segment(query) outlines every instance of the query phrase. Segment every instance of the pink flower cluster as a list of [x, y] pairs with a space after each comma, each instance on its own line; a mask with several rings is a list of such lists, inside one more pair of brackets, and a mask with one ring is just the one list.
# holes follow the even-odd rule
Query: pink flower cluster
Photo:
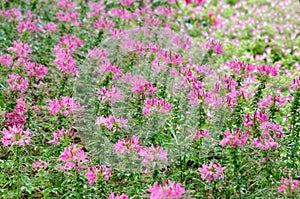
[[89, 9], [90, 7], [91, 12], [88, 12], [87, 15], [89, 17], [93, 17], [98, 16], [103, 10], [104, 12], [105, 7], [104, 3], [100, 1], [101, 2], [89, 2], [88, 5]]
[[267, 95], [265, 99], [261, 99], [258, 105], [259, 105], [259, 108], [263, 110], [264, 108], [264, 110], [268, 110], [269, 107], [273, 105], [279, 108], [281, 108], [286, 104], [287, 98], [288, 97], [282, 97], [280, 94], [276, 96], [268, 95]]
[[205, 82], [199, 81], [199, 76], [202, 75], [206, 76], [212, 72], [204, 69], [208, 67], [203, 65], [202, 66], [196, 65], [188, 65], [188, 67], [180, 71], [180, 72], [183, 76], [184, 80], [181, 84], [188, 84], [191, 90], [189, 91], [187, 98], [188, 96], [190, 102], [193, 106], [197, 106], [198, 105], [202, 102], [206, 101], [211, 97], [210, 95], [205, 88], [206, 84]]
[[45, 26], [47, 33], [47, 34], [51, 34], [51, 32], [53, 32], [57, 29], [57, 25], [55, 23], [51, 22], [50, 23], [46, 23]]
[[294, 78], [291, 83], [291, 85], [289, 89], [290, 92], [294, 91], [292, 90], [297, 90], [299, 88], [300, 82], [300, 76], [295, 78]]
[[21, 20], [17, 26], [17, 29], [19, 33], [22, 32], [30, 31], [33, 32], [37, 30], [37, 23], [39, 23], [41, 21], [39, 17], [30, 10], [27, 10], [25, 14], [24, 14], [20, 20]]
[[251, 72], [255, 70], [256, 66], [250, 63], [247, 63], [247, 64], [243, 61], [241, 62], [237, 60], [239, 59], [234, 59], [234, 61], [230, 60], [226, 61], [225, 66], [227, 66], [233, 70], [236, 74], [247, 73]]
[[179, 183], [173, 182], [169, 180], [167, 185], [163, 180], [162, 186], [157, 183], [159, 182], [155, 182], [153, 186], [147, 190], [151, 193], [150, 199], [180, 199], [183, 194], [185, 193], [185, 189], [181, 187], [181, 183]]
[[175, 52], [162, 50], [159, 50], [157, 54], [157, 58], [162, 58], [163, 62], [167, 64], [182, 65], [182, 64], [184, 60], [181, 56], [181, 54]]
[[259, 127], [263, 130], [262, 134], [265, 135], [272, 135], [274, 137], [278, 137], [282, 138], [284, 135], [283, 128], [278, 124], [276, 124], [272, 122], [265, 122]]
[[107, 87], [102, 87], [102, 89], [96, 92], [99, 96], [98, 95], [98, 100], [103, 101], [109, 102], [110, 105], [112, 105], [116, 102], [122, 99], [122, 94], [121, 92], [117, 87], [113, 86], [109, 89], [105, 88]]
[[0, 55], [0, 64], [1, 64], [7, 67], [8, 68], [10, 68], [13, 62], [12, 57], [11, 59], [10, 55], [6, 54], [2, 55]]
[[[132, 82], [134, 83], [132, 87], [132, 93], [137, 93], [142, 94], [142, 93], [146, 96], [150, 95], [148, 94], [152, 94], [158, 89], [154, 87], [153, 86], [151, 82], [147, 82], [143, 83], [139, 82], [142, 84], [137, 83], [137, 81]], [[139, 79], [138, 76], [136, 80]]]
[[50, 114], [52, 115], [56, 115], [58, 113], [63, 115], [66, 116], [73, 113], [75, 105], [74, 99], [68, 96], [64, 96], [66, 97], [61, 97], [58, 101], [58, 99], [51, 100], [49, 104], [50, 108]]
[[192, 137], [191, 139], [194, 140], [194, 139], [198, 139], [204, 137], [202, 138], [207, 138], [209, 135], [209, 133], [207, 129], [202, 129], [204, 130], [200, 130], [195, 133]]
[[59, 140], [63, 138], [66, 138], [68, 136], [72, 136], [73, 138], [75, 137], [74, 132], [74, 130], [72, 129], [65, 130], [63, 126], [61, 130], [57, 129], [56, 133], [53, 134], [53, 136], [54, 138], [47, 143], [59, 143]]
[[282, 185], [278, 187], [278, 191], [280, 194], [291, 193], [295, 191], [297, 187], [300, 187], [300, 184], [298, 180], [294, 180], [291, 178], [282, 178], [281, 183]]
[[[24, 93], [26, 91], [28, 84], [28, 79], [24, 78], [23, 76], [12, 74], [10, 74], [9, 77], [10, 78], [5, 81], [9, 84], [10, 90], [15, 91], [22, 93]], [[9, 90], [6, 91], [9, 92]]]
[[215, 39], [210, 39], [212, 40], [209, 40], [202, 46], [208, 50], [212, 50], [217, 54], [222, 54], [223, 50], [223, 48], [220, 41]]
[[138, 76], [134, 76], [133, 74], [127, 73], [128, 74], [124, 75], [122, 80], [124, 83], [128, 83], [132, 85], [131, 91], [132, 93], [136, 93], [140, 95], [140, 99], [142, 99], [143, 96], [147, 96], [154, 93], [157, 89], [156, 87], [153, 87], [152, 83], [142, 78], [144, 77]]
[[123, 193], [122, 195], [116, 195], [116, 197], [113, 191], [109, 196], [109, 198], [107, 199], [128, 199], [128, 196], [127, 195]]
[[120, 1], [118, 2], [124, 6], [129, 6], [134, 3], [134, 0], [118, 0]]
[[12, 47], [9, 47], [8, 50], [13, 53], [15, 57], [22, 58], [26, 58], [28, 54], [31, 54], [32, 52], [32, 51], [29, 45], [25, 43], [23, 43], [20, 41], [13, 41], [12, 43]]
[[20, 22], [17, 26], [18, 32], [34, 31], [38, 30], [37, 29], [37, 28], [34, 22], [33, 22], [29, 20], [25, 20], [27, 21]]
[[17, 145], [22, 146], [29, 145], [30, 143], [30, 135], [31, 133], [28, 128], [25, 132], [23, 129], [23, 126], [15, 126], [15, 125], [12, 127], [8, 127], [8, 129], [4, 128], [2, 132], [3, 134], [3, 138], [2, 136], [1, 140], [4, 146], [9, 146]]
[[172, 108], [171, 104], [167, 103], [162, 97], [161, 99], [155, 98], [148, 98], [143, 102], [145, 103], [145, 107], [143, 109], [143, 113], [144, 115], [148, 115], [151, 111], [155, 110], [158, 111], [169, 112]]
[[201, 176], [202, 180], [206, 180], [207, 182], [211, 182], [212, 180], [216, 181], [218, 179], [223, 179], [224, 177], [223, 171], [227, 168], [225, 167], [223, 167], [218, 163], [211, 162], [208, 166], [205, 162], [202, 166], [203, 167], [198, 169], [198, 170], [201, 174]]
[[145, 147], [141, 148], [139, 152], [138, 153], [142, 158], [143, 156], [142, 164], [146, 165], [151, 164], [152, 168], [154, 169], [158, 162], [162, 162], [167, 163], [168, 161], [167, 154], [167, 150], [165, 150], [160, 146], [157, 145], [155, 148], [153, 145], [150, 147]]
[[119, 69], [118, 65], [110, 63], [109, 61], [108, 63], [102, 64], [99, 68], [98, 72], [101, 74], [106, 72], [109, 73], [113, 74], [114, 76], [113, 75], [113, 80], [118, 80], [121, 76], [123, 73], [124, 72], [120, 69]]
[[[194, 3], [199, 5], [200, 7], [204, 2], [206, 0], [194, 0]], [[193, 0], [185, 0], [186, 4], [190, 4], [193, 3]]]
[[77, 11], [76, 13], [75, 3], [71, 0], [58, 0], [57, 5], [61, 10], [59, 10], [56, 14], [56, 18], [62, 21], [71, 22], [71, 25], [76, 26], [78, 26], [82, 23], [78, 22], [79, 13]]
[[63, 166], [59, 166], [59, 168], [63, 169], [63, 170], [75, 168], [77, 167], [77, 169], [81, 169], [83, 165], [83, 161], [84, 163], [87, 159], [87, 155], [84, 152], [82, 147], [80, 146], [78, 147], [74, 144], [73, 143], [71, 147], [66, 147], [64, 151], [62, 152], [60, 156], [59, 161], [63, 161], [65, 163]]
[[23, 66], [30, 71], [26, 72], [28, 73], [26, 74], [30, 76], [30, 78], [34, 76], [36, 77], [36, 81], [42, 80], [44, 76], [48, 73], [48, 70], [44, 65], [35, 63], [33, 62], [28, 62]]
[[0, 16], [9, 17], [8, 20], [9, 22], [14, 21], [18, 21], [22, 19], [23, 18], [22, 14], [18, 8], [13, 8], [9, 10], [1, 10], [0, 12]]
[[262, 129], [262, 133], [261, 137], [255, 138], [253, 142], [251, 143], [253, 144], [255, 148], [263, 149], [264, 150], [268, 150], [272, 148], [278, 148], [278, 143], [273, 140], [277, 137], [282, 138], [284, 135], [283, 129], [279, 124], [271, 123], [273, 122], [269, 122], [265, 121], [267, 122], [263, 122], [260, 127]]
[[38, 161], [32, 164], [32, 167], [35, 169], [46, 169], [49, 165], [47, 162], [43, 161], [40, 159]]
[[132, 19], [133, 15], [132, 16], [131, 12], [124, 8], [116, 9], [117, 8], [112, 8], [109, 12], [108, 14], [113, 17], [120, 17], [124, 20], [128, 19]]
[[99, 48], [95, 47], [91, 50], [88, 50], [87, 58], [92, 59], [106, 59], [109, 55], [107, 51], [103, 48]]
[[126, 153], [130, 153], [130, 150], [133, 150], [138, 152], [140, 151], [142, 147], [139, 144], [139, 138], [134, 136], [133, 137], [129, 139], [127, 136], [125, 140], [119, 139], [118, 141], [114, 146], [114, 147], [116, 151], [119, 156], [126, 152]]
[[17, 103], [15, 108], [14, 111], [6, 114], [6, 120], [5, 125], [8, 126], [16, 126], [23, 127], [28, 116], [25, 113], [27, 112], [26, 108], [26, 104], [24, 100], [21, 98], [16, 100]]
[[274, 77], [278, 75], [279, 70], [277, 68], [273, 67], [270, 65], [260, 65], [259, 67], [258, 65], [256, 69], [260, 72], [261, 72], [262, 76], [269, 75], [275, 76]]
[[264, 150], [269, 150], [271, 148], [278, 148], [278, 143], [274, 141], [274, 140], [271, 136], [267, 135], [264, 135], [258, 138], [255, 138], [253, 142], [252, 143], [254, 146], [254, 148], [258, 148]]
[[94, 27], [98, 28], [99, 29], [110, 29], [114, 27], [114, 24], [112, 20], [111, 22], [108, 18], [102, 17], [98, 18], [94, 23]]
[[231, 147], [236, 148], [238, 146], [243, 147], [245, 144], [247, 140], [247, 137], [240, 132], [240, 130], [236, 129], [236, 131], [231, 133], [229, 130], [226, 130], [223, 134], [224, 137], [223, 140], [220, 141], [220, 145], [223, 147], [227, 146], [228, 145], [233, 146]]
[[78, 70], [76, 67], [76, 61], [73, 57], [73, 54], [77, 48], [83, 45], [83, 43], [80, 39], [75, 36], [68, 35], [64, 35], [61, 39], [58, 44], [54, 48], [55, 55], [56, 59], [55, 58], [54, 62], [59, 68], [59, 69], [67, 75], [72, 74], [76, 75], [78, 74]]
[[123, 119], [124, 118], [117, 119], [113, 116], [110, 116], [106, 118], [103, 115], [99, 117], [98, 116], [96, 124], [99, 125], [104, 125], [104, 127], [105, 127], [109, 130], [113, 131], [114, 133], [117, 129], [117, 127], [120, 127], [127, 128], [127, 120]]
[[243, 121], [244, 125], [248, 127], [249, 126], [253, 126], [255, 122], [256, 123], [260, 122], [266, 122], [268, 119], [268, 115], [258, 111], [254, 111], [253, 116], [252, 118], [250, 115], [250, 113], [248, 113], [244, 116]]
[[85, 176], [88, 180], [90, 185], [92, 185], [98, 180], [99, 176], [102, 176], [106, 182], [107, 181], [108, 181], [111, 175], [111, 168], [107, 168], [106, 165], [98, 165], [95, 167], [88, 168], [86, 173]]

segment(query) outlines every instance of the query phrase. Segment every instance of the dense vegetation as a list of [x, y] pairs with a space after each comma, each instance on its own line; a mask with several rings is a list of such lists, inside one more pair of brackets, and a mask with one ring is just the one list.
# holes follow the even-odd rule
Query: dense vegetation
[[1, 0], [0, 5], [0, 128], [0, 198], [107, 198], [112, 199], [149, 198], [154, 199], [173, 198], [300, 198], [300, 75], [300, 3], [295, 0], [221, 0], [105, 0], [101, 1], [77, 0]]

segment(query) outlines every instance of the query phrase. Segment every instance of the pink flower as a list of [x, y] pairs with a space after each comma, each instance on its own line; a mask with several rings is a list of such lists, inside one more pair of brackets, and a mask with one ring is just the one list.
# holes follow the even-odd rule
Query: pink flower
[[206, 138], [209, 136], [209, 132], [205, 129], [201, 130], [200, 130], [196, 132], [196, 135], [195, 133], [191, 139], [194, 140], [196, 137], [198, 139], [203, 137]]
[[266, 99], [260, 99], [259, 105], [258, 103], [260, 109], [263, 109], [268, 110], [268, 108], [274, 104], [274, 106], [278, 107], [279, 108], [283, 107], [286, 103], [287, 98], [286, 97], [282, 97], [280, 94], [276, 96], [268, 95], [267, 94]]
[[209, 40], [202, 46], [208, 50], [212, 50], [217, 54], [222, 54], [223, 50], [223, 48], [220, 41], [215, 39], [216, 40]]
[[48, 34], [49, 34], [57, 29], [57, 25], [55, 23], [51, 22], [50, 23], [46, 23], [45, 26], [46, 29]]
[[9, 146], [17, 145], [22, 146], [29, 145], [30, 143], [30, 132], [28, 128], [25, 132], [23, 129], [23, 126], [15, 126], [15, 125], [12, 127], [8, 127], [8, 129], [4, 128], [2, 132], [4, 136], [1, 139], [2, 142], [4, 146]]
[[103, 2], [89, 2], [88, 7], [89, 5], [89, 8], [93, 11], [89, 13], [87, 13], [88, 18], [89, 17], [93, 17], [98, 16], [105, 8], [105, 4], [104, 6]]
[[98, 72], [101, 74], [107, 72], [105, 73], [113, 74], [113, 80], [118, 80], [123, 73], [123, 71], [119, 69], [118, 65], [115, 65], [109, 62], [107, 63], [105, 63], [100, 66]]
[[96, 124], [98, 125], [102, 125], [107, 128], [107, 129], [115, 132], [117, 130], [117, 126], [124, 128], [127, 128], [127, 120], [123, 119], [124, 118], [117, 119], [113, 116], [110, 116], [106, 118], [103, 115], [99, 117], [98, 116]]
[[128, 6], [134, 3], [134, 0], [119, 0], [120, 4], [122, 4], [124, 6]]
[[178, 199], [185, 193], [185, 189], [181, 187], [181, 183], [179, 183], [173, 182], [169, 180], [167, 185], [164, 181], [163, 181], [162, 185], [158, 185], [158, 182], [155, 182], [152, 188], [149, 188], [148, 191], [152, 193], [151, 194], [150, 199], [158, 199], [167, 198], [174, 199]]
[[9, 10], [0, 11], [0, 15], [8, 17], [8, 21], [10, 22], [13, 21], [17, 21], [21, 20], [23, 16], [22, 15], [22, 14], [18, 8], [13, 8]]
[[47, 142], [50, 143], [59, 143], [59, 139], [62, 139], [64, 136], [64, 138], [69, 135], [70, 135], [74, 138], [75, 137], [74, 132], [75, 131], [70, 129], [66, 130], [64, 128], [63, 126], [61, 130], [57, 129], [56, 133], [53, 134], [53, 139]]
[[99, 29], [109, 29], [114, 27], [114, 23], [112, 21], [108, 20], [108, 18], [101, 17], [99, 18], [95, 21], [94, 26], [95, 27]]
[[142, 147], [139, 144], [139, 138], [134, 136], [130, 139], [127, 136], [125, 140], [118, 140], [118, 141], [114, 146], [116, 151], [119, 156], [126, 152], [126, 153], [130, 153], [130, 150], [134, 150], [138, 152], [139, 152]]
[[42, 80], [44, 76], [48, 73], [48, 69], [43, 65], [41, 64], [37, 64], [33, 62], [28, 62], [23, 66], [30, 71], [27, 72], [27, 75], [31, 76], [30, 77], [36, 76], [36, 81]]
[[50, 104], [50, 114], [55, 115], [59, 112], [60, 108], [59, 101], [58, 99], [55, 99], [51, 101], [50, 102], [49, 106]]
[[36, 169], [46, 169], [49, 165], [47, 162], [43, 161], [40, 159], [38, 161], [32, 164], [32, 167]]
[[106, 59], [109, 55], [107, 51], [103, 48], [99, 48], [95, 47], [91, 50], [88, 50], [87, 58], [92, 59], [100, 59], [98, 58]]
[[71, 25], [77, 26], [80, 25], [80, 22], [78, 22], [79, 13], [76, 12], [75, 3], [71, 0], [59, 0], [57, 4], [57, 6], [62, 10], [59, 10], [56, 14], [56, 18], [62, 21], [71, 22]]
[[18, 91], [22, 93], [24, 93], [26, 91], [28, 84], [28, 79], [27, 79], [22, 76], [18, 75], [10, 74], [8, 79], [6, 81], [9, 85], [10, 86], [10, 90], [14, 91]]
[[25, 43], [23, 43], [20, 41], [13, 41], [12, 43], [12, 47], [9, 47], [8, 50], [13, 53], [16, 57], [22, 58], [26, 58], [28, 54], [32, 53], [32, 50], [31, 50], [29, 45]]
[[54, 48], [55, 53], [61, 49], [65, 49], [69, 50], [71, 54], [74, 53], [77, 48], [82, 46], [83, 44], [82, 40], [78, 38], [74, 35], [67, 34], [67, 35], [62, 36], [62, 37], [59, 42]]
[[236, 131], [232, 133], [231, 134], [229, 130], [226, 130], [223, 134], [224, 137], [223, 140], [220, 141], [220, 145], [223, 147], [230, 145], [234, 148], [236, 148], [238, 146], [243, 147], [245, 144], [247, 140], [247, 137], [241, 133], [237, 128]]
[[140, 97], [141, 99], [143, 95], [146, 96], [151, 95], [158, 89], [155, 87], [153, 87], [152, 83], [143, 79], [143, 77], [139, 76], [135, 76], [129, 73], [127, 73], [127, 74], [123, 76], [123, 80], [121, 80], [125, 83], [128, 83], [132, 85], [131, 91], [132, 93], [136, 93], [140, 95]]
[[258, 148], [264, 150], [268, 150], [272, 148], [278, 148], [279, 145], [274, 140], [270, 135], [263, 135], [263, 136], [259, 138], [255, 138], [253, 142], [252, 143], [254, 146], [254, 148]]
[[73, 54], [77, 48], [83, 45], [83, 43], [80, 39], [75, 36], [68, 35], [64, 35], [59, 42], [54, 48], [55, 55], [56, 59], [54, 61], [55, 65], [59, 67], [60, 71], [64, 72], [67, 75], [72, 74], [76, 75], [78, 74], [78, 70], [76, 67], [76, 61], [73, 57]]
[[116, 102], [121, 100], [122, 98], [122, 94], [118, 88], [114, 86], [113, 86], [109, 89], [105, 88], [107, 87], [102, 87], [102, 89], [98, 91], [97, 92], [98, 96], [99, 94], [98, 98], [100, 101], [104, 101], [108, 102], [112, 105]]
[[36, 29], [37, 29], [35, 24], [29, 20], [25, 20], [27, 21], [20, 22], [17, 26], [18, 32], [34, 31], [36, 31]]
[[74, 102], [73, 98], [72, 98], [68, 96], [64, 96], [59, 99], [60, 100], [56, 99], [52, 100], [49, 104], [50, 108], [50, 114], [52, 115], [56, 115], [58, 113], [62, 115], [66, 116], [70, 114], [73, 114], [74, 108], [79, 105]]
[[111, 175], [111, 168], [107, 168], [106, 165], [101, 165], [103, 166], [98, 165], [95, 167], [88, 168], [85, 176], [88, 180], [90, 185], [92, 185], [98, 180], [98, 176], [100, 175], [105, 179], [103, 180], [108, 181]]
[[87, 160], [87, 156], [84, 152], [82, 147], [77, 147], [76, 145], [72, 144], [72, 146], [68, 147], [66, 147], [64, 151], [61, 154], [58, 160], [61, 161], [65, 162], [64, 166], [60, 166], [59, 168], [64, 169], [71, 169], [75, 167], [76, 169], [76, 164], [78, 169], [82, 168], [81, 167], [81, 164]]
[[57, 6], [62, 8], [65, 9], [75, 8], [75, 3], [71, 0], [58, 0], [57, 2]]
[[113, 191], [109, 196], [109, 199], [128, 199], [128, 196], [123, 193], [122, 195], [116, 195], [116, 197]]
[[196, 2], [200, 7], [204, 2], [206, 0], [195, 0], [195, 4]]
[[21, 98], [16, 100], [17, 104], [13, 112], [9, 113], [8, 113], [5, 115], [6, 117], [5, 125], [8, 126], [24, 126], [26, 120], [28, 116], [25, 113], [27, 112], [26, 108], [26, 104], [24, 100]]
[[9, 56], [11, 55], [5, 54], [4, 55], [0, 55], [0, 63], [7, 67], [8, 68], [10, 68], [12, 63], [13, 63], [13, 61], [11, 57]]
[[267, 121], [263, 123], [262, 124], [260, 127], [263, 131], [262, 134], [265, 135], [272, 135], [273, 138], [278, 137], [282, 138], [284, 135], [283, 128], [278, 124], [276, 124], [272, 122], [267, 122]]
[[257, 69], [263, 76], [271, 74], [273, 76], [277, 76], [279, 71], [278, 70], [278, 69], [271, 66], [272, 65], [265, 66], [267, 65], [259, 65], [261, 66], [257, 66]]
[[299, 88], [300, 82], [300, 77], [297, 77], [293, 79], [291, 83], [291, 85], [289, 89], [290, 92], [294, 90], [295, 91]]
[[172, 108], [171, 104], [167, 103], [162, 97], [161, 99], [155, 98], [148, 98], [144, 101], [145, 105], [145, 106], [143, 110], [143, 114], [146, 115], [147, 115], [153, 110], [165, 112], [169, 112]]
[[300, 187], [300, 184], [298, 180], [294, 180], [291, 178], [282, 178], [281, 182], [282, 184], [282, 185], [278, 187], [278, 192], [281, 194], [287, 193], [291, 193], [295, 191], [297, 187]]
[[142, 164], [146, 165], [151, 164], [153, 169], [154, 168], [158, 162], [162, 162], [167, 163], [168, 161], [167, 154], [167, 150], [165, 150], [161, 147], [157, 145], [156, 148], [152, 145], [151, 147], [146, 147], [142, 148], [138, 154], [142, 157], [143, 157]]
[[93, 167], [90, 169], [89, 167], [85, 176], [89, 181], [89, 184], [92, 185], [96, 182], [98, 178], [96, 170], [97, 169]]
[[205, 180], [205, 178], [207, 182], [211, 182], [212, 180], [216, 181], [218, 179], [223, 179], [224, 177], [223, 171], [227, 168], [226, 167], [222, 167], [220, 164], [211, 162], [208, 166], [205, 162], [202, 166], [203, 167], [198, 169], [201, 174], [202, 180]]
[[76, 26], [78, 26], [82, 23], [78, 22], [79, 13], [70, 11], [68, 12], [58, 11], [56, 14], [56, 18], [62, 21], [71, 22], [71, 25]]

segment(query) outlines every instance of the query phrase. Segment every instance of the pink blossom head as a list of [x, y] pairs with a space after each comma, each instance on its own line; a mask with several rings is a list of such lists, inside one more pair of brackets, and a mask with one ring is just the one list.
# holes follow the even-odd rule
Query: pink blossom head
[[179, 199], [185, 193], [185, 189], [181, 187], [181, 183], [179, 183], [173, 182], [169, 180], [167, 185], [164, 180], [161, 186], [160, 184], [159, 186], [158, 182], [155, 182], [153, 186], [147, 190], [151, 193], [150, 199], [157, 199], [166, 198]]
[[3, 137], [1, 139], [3, 145], [6, 146], [10, 146], [17, 145], [21, 146], [30, 145], [30, 135], [31, 133], [28, 128], [25, 132], [23, 129], [23, 126], [15, 126], [11, 127], [8, 127], [8, 129], [4, 128], [2, 132], [3, 133]]

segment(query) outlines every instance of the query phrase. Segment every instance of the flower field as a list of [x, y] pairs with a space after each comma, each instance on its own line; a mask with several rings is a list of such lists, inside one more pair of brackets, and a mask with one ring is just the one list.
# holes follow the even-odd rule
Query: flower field
[[7, 199], [47, 198], [126, 199], [148, 198], [152, 199], [251, 198], [300, 198], [300, 2], [294, 0], [101, 0], [0, 0], [0, 198]]

